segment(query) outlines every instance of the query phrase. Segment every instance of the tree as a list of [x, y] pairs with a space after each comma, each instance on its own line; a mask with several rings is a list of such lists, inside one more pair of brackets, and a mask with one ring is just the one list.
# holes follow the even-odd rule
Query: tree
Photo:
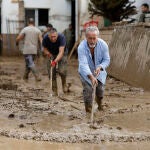
[[112, 22], [119, 21], [124, 20], [122, 19], [127, 19], [130, 17], [128, 16], [135, 15], [137, 13], [136, 8], [133, 4], [134, 2], [135, 4], [135, 1], [125, 0], [90, 0], [89, 6], [88, 9], [91, 16], [91, 17], [95, 15], [102, 16], [105, 18], [106, 18], [112, 21]]

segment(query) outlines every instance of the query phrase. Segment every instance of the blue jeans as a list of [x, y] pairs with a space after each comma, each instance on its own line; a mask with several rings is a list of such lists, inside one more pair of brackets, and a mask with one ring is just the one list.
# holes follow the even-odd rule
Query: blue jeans
[[35, 60], [36, 55], [29, 54], [25, 54], [27, 55], [24, 55], [26, 66], [26, 68], [30, 69], [35, 66], [34, 60]]

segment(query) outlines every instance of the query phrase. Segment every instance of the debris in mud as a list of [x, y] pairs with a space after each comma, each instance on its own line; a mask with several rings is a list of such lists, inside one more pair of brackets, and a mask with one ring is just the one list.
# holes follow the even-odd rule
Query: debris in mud
[[117, 93], [110, 93], [107, 95], [105, 96], [116, 97], [121, 98], [119, 97], [125, 98], [125, 96]]
[[69, 120], [82, 119], [82, 118], [76, 115], [69, 115]]
[[48, 114], [57, 115], [57, 112], [53, 111], [52, 111], [50, 112], [48, 112], [50, 113]]
[[18, 117], [21, 119], [22, 120], [27, 119], [27, 115], [22, 115]]
[[18, 86], [14, 84], [11, 82], [5, 83], [1, 82], [0, 85], [0, 89], [7, 90], [12, 90], [16, 91]]
[[33, 122], [28, 122], [25, 124], [30, 125], [35, 125], [37, 123]]
[[0, 70], [0, 75], [9, 75], [7, 72], [1, 71]]
[[15, 118], [15, 115], [13, 114], [9, 114], [8, 118], [12, 118], [10, 119]]
[[115, 129], [122, 130], [122, 128], [120, 127], [118, 127]]
[[98, 125], [99, 124], [93, 123], [89, 125], [89, 127], [96, 130], [96, 129], [100, 129], [102, 127]]
[[24, 124], [20, 124], [19, 127], [20, 128], [24, 128], [26, 126]]

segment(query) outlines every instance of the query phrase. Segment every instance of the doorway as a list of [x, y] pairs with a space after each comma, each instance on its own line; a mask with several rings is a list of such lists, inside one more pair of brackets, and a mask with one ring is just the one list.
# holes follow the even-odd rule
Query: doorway
[[38, 18], [39, 26], [47, 25], [48, 23], [48, 17], [49, 19], [48, 14], [48, 9], [38, 9]]
[[35, 21], [35, 26], [39, 27], [40, 26], [44, 26], [48, 24], [48, 20], [49, 16], [48, 18], [49, 10], [50, 9], [25, 9], [25, 18], [26, 24], [27, 26], [27, 22], [29, 18], [33, 18]]

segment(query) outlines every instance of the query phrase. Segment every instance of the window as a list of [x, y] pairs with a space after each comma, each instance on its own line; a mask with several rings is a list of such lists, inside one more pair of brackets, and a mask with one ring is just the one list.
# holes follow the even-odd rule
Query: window
[[29, 18], [33, 18], [35, 21], [35, 25], [38, 26], [43, 26], [47, 24], [48, 24], [49, 21], [48, 20], [49, 16], [48, 18], [48, 14], [49, 10], [47, 9], [25, 9], [25, 16], [26, 24], [27, 26], [27, 22]]

